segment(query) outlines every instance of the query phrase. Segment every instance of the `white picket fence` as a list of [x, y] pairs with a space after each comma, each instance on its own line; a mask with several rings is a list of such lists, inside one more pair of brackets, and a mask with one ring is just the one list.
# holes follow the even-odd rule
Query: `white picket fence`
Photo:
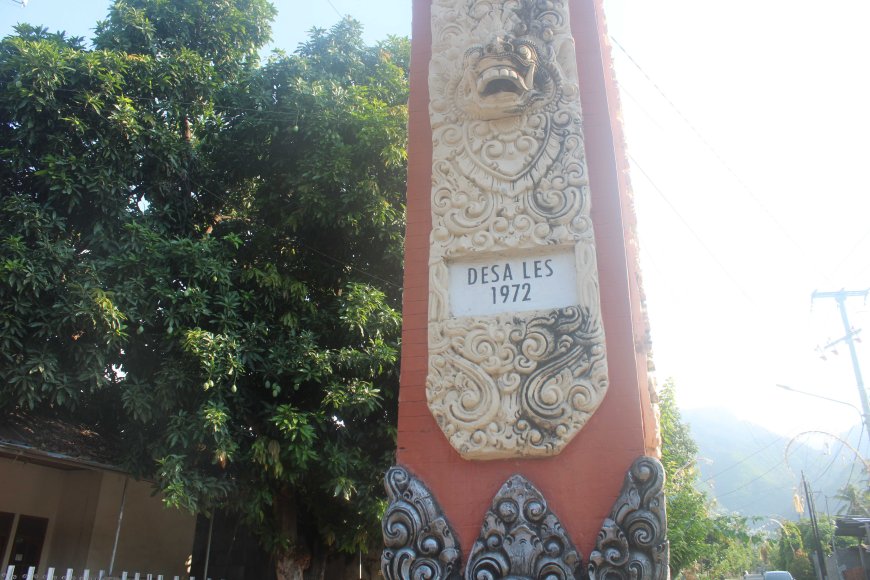
[[[44, 575], [36, 575], [36, 568], [31, 567], [26, 571], [15, 572], [15, 566], [10, 565], [0, 580], [169, 580], [169, 576], [157, 574], [135, 572], [135, 573], [122, 572], [118, 575], [109, 576], [102, 570], [92, 574], [89, 570], [85, 569], [80, 575], [75, 573], [73, 569], [68, 569], [64, 572], [58, 571], [54, 568], [49, 568]], [[195, 576], [183, 577], [175, 575], [171, 580], [196, 580]]]

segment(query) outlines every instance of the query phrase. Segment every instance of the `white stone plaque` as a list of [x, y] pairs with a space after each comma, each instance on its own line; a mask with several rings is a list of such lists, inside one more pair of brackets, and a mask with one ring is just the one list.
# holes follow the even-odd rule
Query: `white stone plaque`
[[452, 316], [459, 317], [536, 310], [546, 310], [572, 306], [580, 303], [577, 286], [573, 246], [560, 252], [519, 258], [494, 256], [484, 260], [458, 261], [449, 264], [449, 294]]

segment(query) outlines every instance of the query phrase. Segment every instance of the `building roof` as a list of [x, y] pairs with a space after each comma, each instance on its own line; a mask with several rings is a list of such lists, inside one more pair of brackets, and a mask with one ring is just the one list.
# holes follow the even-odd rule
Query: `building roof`
[[846, 536], [863, 538], [870, 533], [870, 517], [846, 516], [848, 517], [840, 517], [836, 518], [836, 524], [835, 535], [842, 536]]
[[67, 419], [14, 411], [0, 416], [0, 457], [25, 459], [30, 462], [70, 469], [89, 468], [116, 471], [124, 471], [119, 467], [121, 454], [119, 442], [114, 438], [101, 435], [90, 426]]

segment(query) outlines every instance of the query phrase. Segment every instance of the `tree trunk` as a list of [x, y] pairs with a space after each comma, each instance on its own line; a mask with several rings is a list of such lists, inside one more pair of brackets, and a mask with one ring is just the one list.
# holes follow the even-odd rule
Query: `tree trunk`
[[275, 554], [276, 580], [304, 580], [304, 575], [311, 563], [311, 556], [299, 539], [297, 511], [295, 499], [290, 491], [286, 489], [275, 496], [273, 504], [276, 516], [284, 537], [289, 541], [289, 548]]
[[286, 552], [276, 556], [276, 580], [304, 580], [304, 572], [308, 567], [311, 560], [308, 556], [299, 557], [299, 555], [292, 552]]

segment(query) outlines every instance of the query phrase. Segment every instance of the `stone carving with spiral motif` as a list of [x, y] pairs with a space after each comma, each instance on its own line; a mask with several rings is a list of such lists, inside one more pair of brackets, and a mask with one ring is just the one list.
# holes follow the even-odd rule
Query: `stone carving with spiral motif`
[[[432, 228], [429, 268], [429, 363], [426, 400], [434, 417], [453, 447], [468, 459], [548, 456], [561, 452], [599, 406], [607, 390], [607, 371], [593, 231], [589, 217], [589, 185], [587, 177], [577, 71], [566, 0], [432, 0], [432, 56], [429, 69], [430, 119], [433, 133]], [[487, 264], [548, 264], [547, 260], [570, 264], [571, 276], [557, 273], [546, 279], [533, 279], [527, 271], [501, 283], [492, 282], [506, 272], [493, 267], [487, 280]], [[469, 270], [468, 281], [487, 303], [485, 312], [459, 312], [455, 277]], [[531, 299], [547, 285], [554, 285], [571, 298], [558, 303]]]

